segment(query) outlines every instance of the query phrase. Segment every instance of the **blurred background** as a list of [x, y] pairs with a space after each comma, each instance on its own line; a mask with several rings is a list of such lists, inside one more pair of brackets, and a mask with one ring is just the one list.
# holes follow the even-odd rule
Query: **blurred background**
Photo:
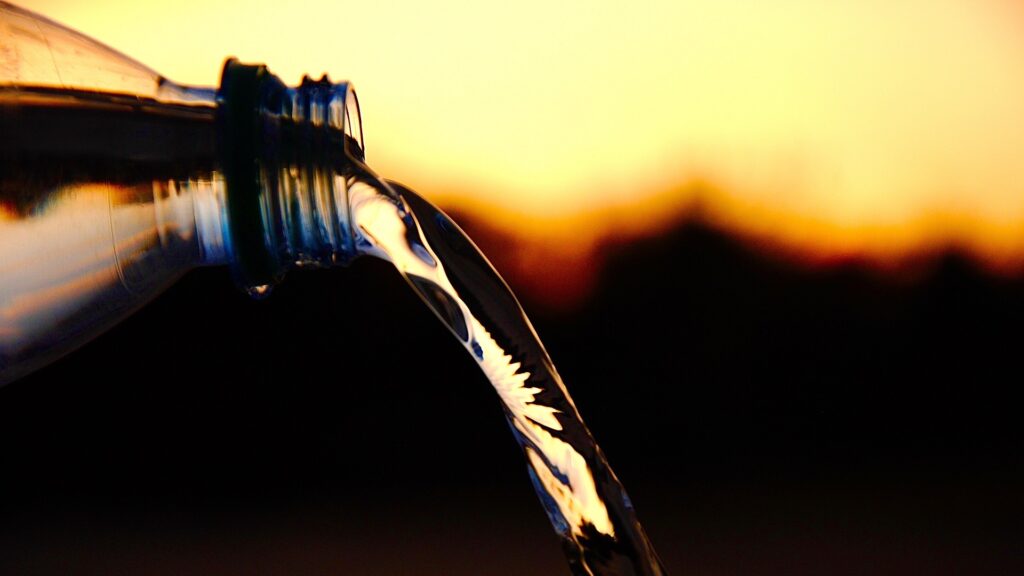
[[[354, 81], [362, 106], [368, 161], [378, 172], [420, 191], [460, 222], [519, 294], [592, 430], [627, 488], [670, 573], [707, 575], [1004, 574], [1024, 571], [1024, 500], [1019, 345], [1024, 314], [1024, 7], [1011, 0], [860, 1], [823, 4], [809, 0], [604, 3], [346, 2], [156, 2], [39, 0], [21, 4], [95, 37], [181, 83], [216, 86], [225, 56], [264, 63], [290, 83], [307, 74]], [[568, 574], [490, 386], [430, 314], [382, 262], [358, 262], [349, 269], [292, 274], [267, 301], [252, 302], [234, 288], [225, 270], [196, 271], [124, 324], [66, 359], [0, 391], [0, 567], [10, 574]]]

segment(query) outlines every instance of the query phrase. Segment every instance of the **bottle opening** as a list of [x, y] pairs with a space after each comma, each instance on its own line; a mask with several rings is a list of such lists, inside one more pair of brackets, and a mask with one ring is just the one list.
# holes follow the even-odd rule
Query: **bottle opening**
[[357, 94], [349, 83], [345, 83], [347, 90], [345, 98], [344, 124], [343, 131], [346, 136], [345, 144], [346, 150], [346, 154], [360, 161], [365, 161], [365, 143], [363, 139], [362, 126], [361, 111], [359, 107]]

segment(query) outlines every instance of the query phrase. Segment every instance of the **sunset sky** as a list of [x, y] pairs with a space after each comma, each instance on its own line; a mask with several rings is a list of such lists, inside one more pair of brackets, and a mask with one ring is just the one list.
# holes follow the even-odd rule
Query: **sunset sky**
[[913, 252], [952, 245], [973, 249], [995, 268], [1020, 269], [1024, 252], [1024, 6], [1012, 0], [860, 0], [855, 2], [700, 0], [632, 3], [523, 1], [503, 4], [449, 0], [437, 2], [213, 2], [194, 0], [167, 2], [36, 0], [25, 5], [107, 43], [179, 82], [215, 86], [225, 56], [266, 63], [287, 82], [324, 72], [354, 82], [362, 103], [368, 160], [383, 175], [401, 181], [449, 207], [493, 216], [490, 222], [570, 258], [586, 258], [595, 243], [612, 232], [626, 237], [656, 233], [699, 205], [703, 217], [720, 226], [814, 260], [862, 256], [882, 262], [897, 261]]

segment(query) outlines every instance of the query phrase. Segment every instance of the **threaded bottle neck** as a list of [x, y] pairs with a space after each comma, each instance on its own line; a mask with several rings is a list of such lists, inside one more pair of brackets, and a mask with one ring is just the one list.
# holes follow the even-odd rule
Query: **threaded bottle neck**
[[348, 83], [331, 83], [326, 76], [316, 82], [306, 76], [298, 87], [288, 87], [262, 66], [247, 66], [230, 59], [225, 67], [218, 99], [220, 150], [227, 188], [227, 208], [232, 266], [240, 284], [259, 295], [280, 279], [288, 268], [295, 266], [329, 266], [344, 263], [354, 257], [353, 235], [349, 224], [348, 185], [364, 159], [360, 114], [355, 93]]

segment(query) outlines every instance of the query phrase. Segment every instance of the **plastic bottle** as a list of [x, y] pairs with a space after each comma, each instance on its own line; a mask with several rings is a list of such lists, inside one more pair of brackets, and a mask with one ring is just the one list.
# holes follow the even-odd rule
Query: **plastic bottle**
[[241, 286], [254, 295], [264, 295], [291, 266], [330, 266], [347, 261], [353, 255], [346, 194], [363, 157], [360, 115], [355, 95], [349, 84], [307, 79], [290, 89], [264, 67], [226, 61], [219, 89], [183, 87], [104, 45], [34, 13], [0, 1], [0, 384], [8, 383], [78, 347], [144, 305], [192, 267], [229, 265]]

